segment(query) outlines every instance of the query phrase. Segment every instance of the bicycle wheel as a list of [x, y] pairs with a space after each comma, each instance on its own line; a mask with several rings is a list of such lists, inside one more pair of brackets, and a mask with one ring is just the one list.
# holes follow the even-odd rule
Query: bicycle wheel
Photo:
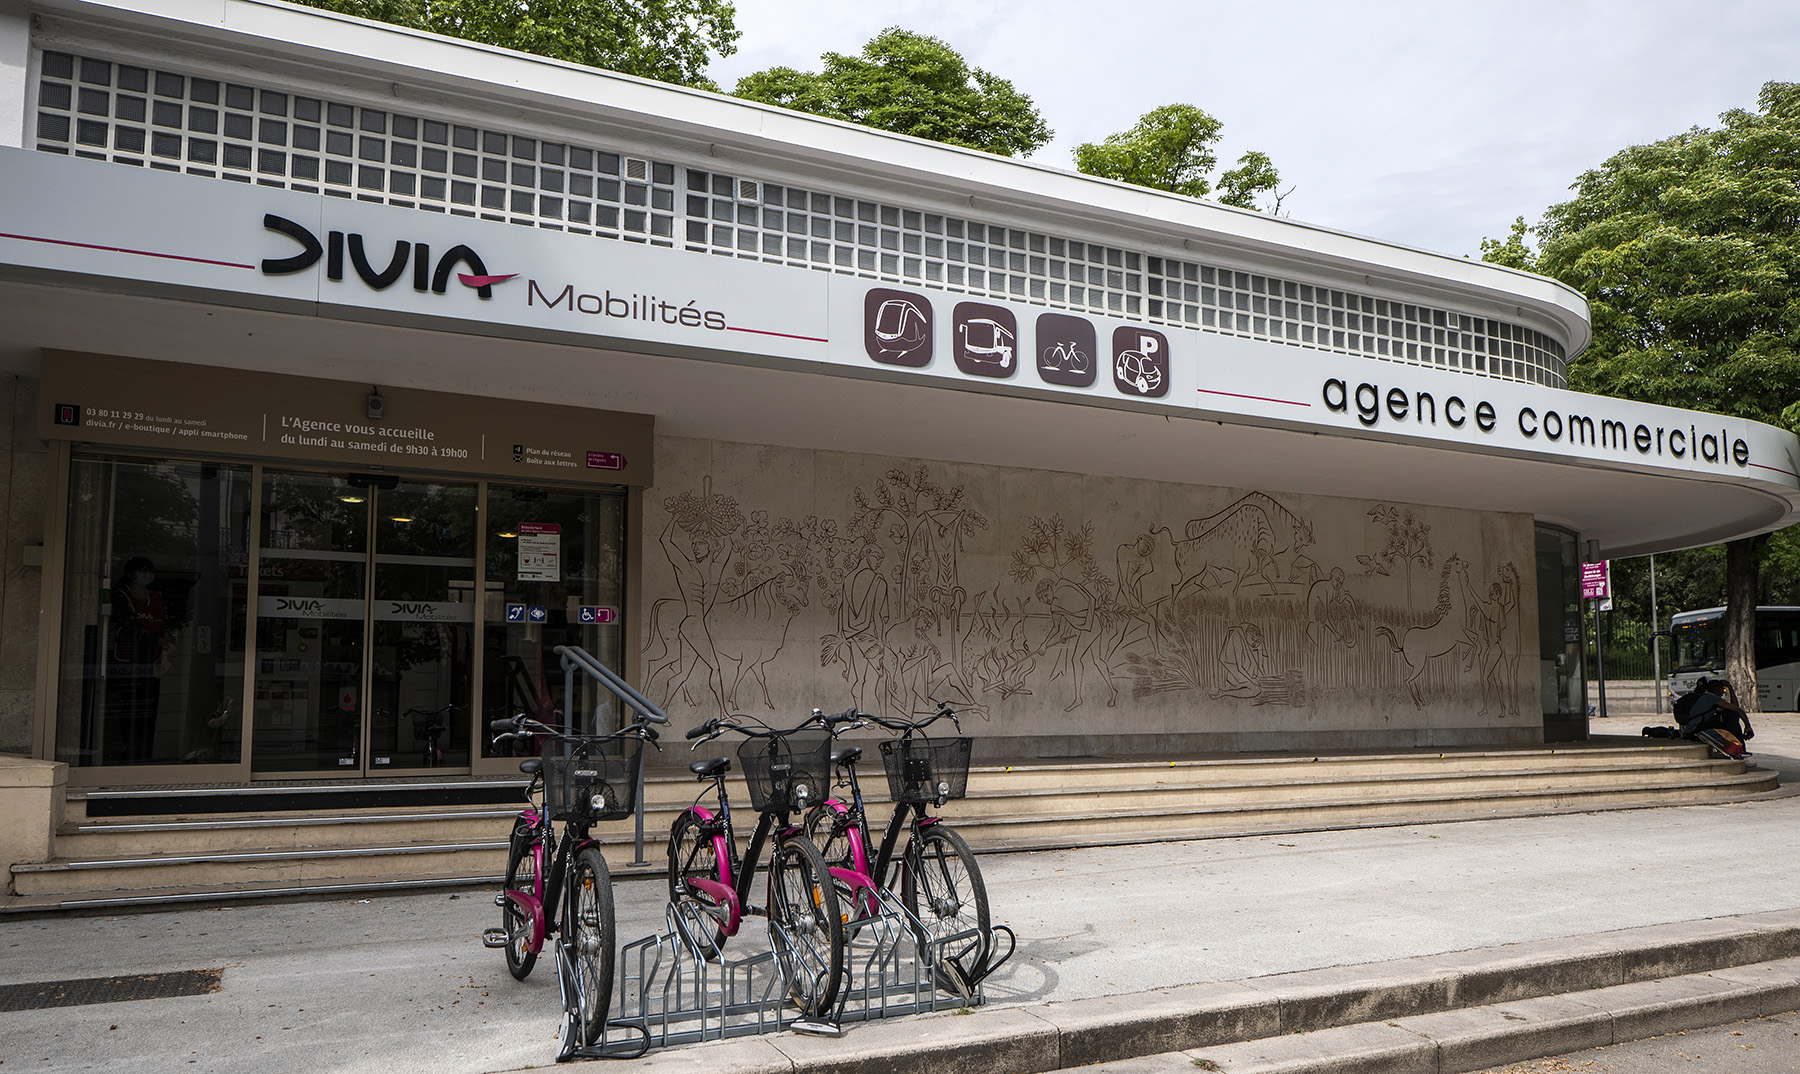
[[707, 934], [693, 938], [703, 957], [713, 961], [718, 955], [726, 939], [726, 923], [719, 918], [728, 911], [713, 897], [687, 884], [689, 878], [702, 878], [729, 887], [728, 864], [720, 860], [715, 836], [706, 831], [707, 821], [690, 809], [683, 812], [672, 827], [668, 845], [669, 863], [669, 895], [671, 904], [678, 904], [685, 898], [701, 910], [704, 920], [710, 923]]
[[[990, 928], [989, 908], [983, 880], [974, 854], [960, 835], [940, 823], [925, 827], [908, 847], [901, 893], [910, 912], [922, 923], [927, 941], [948, 941], [939, 950], [940, 961], [955, 961], [965, 971], [977, 971], [985, 958]], [[964, 933], [972, 934], [950, 940]]]
[[[509, 898], [502, 904], [503, 924], [506, 935], [505, 958], [509, 972], [518, 980], [526, 980], [535, 965], [539, 952], [533, 948], [532, 924], [529, 914], [518, 904]], [[534, 852], [538, 844], [534, 835], [526, 832], [515, 832], [511, 841], [505, 884], [506, 891], [515, 891], [539, 899], [537, 858]]]
[[844, 973], [845, 936], [836, 891], [825, 879], [828, 874], [818, 851], [804, 835], [784, 837], [772, 857], [769, 876], [769, 909], [771, 945], [782, 970], [791, 999], [807, 1017], [827, 1016], [832, 1012]]
[[565, 1006], [581, 1036], [580, 1044], [589, 1045], [600, 1039], [610, 1008], [615, 956], [615, 925], [610, 873], [600, 852], [591, 846], [578, 851], [569, 867], [562, 938], [568, 950], [571, 973], [569, 993], [564, 996]]

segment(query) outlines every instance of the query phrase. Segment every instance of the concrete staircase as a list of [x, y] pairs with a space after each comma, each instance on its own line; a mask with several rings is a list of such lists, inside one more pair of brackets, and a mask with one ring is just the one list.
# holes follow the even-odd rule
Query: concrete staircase
[[[1697, 744], [1622, 738], [1554, 747], [1370, 752], [1315, 756], [1290, 754], [1147, 760], [1036, 760], [972, 768], [967, 797], [942, 810], [978, 851], [999, 851], [1141, 842], [1731, 800], [1775, 791], [1776, 773], [1737, 761], [1714, 760]], [[72, 791], [52, 862], [13, 866], [14, 897], [0, 897], [0, 913], [497, 883], [522, 781], [470, 779], [449, 783], [400, 782], [377, 787], [336, 784]], [[645, 864], [634, 865], [633, 822], [604, 825], [600, 834], [615, 876], [656, 876], [663, 870], [663, 837], [677, 814], [703, 789], [684, 770], [652, 770], [645, 783]], [[885, 821], [886, 780], [870, 749], [862, 769], [871, 811]], [[755, 821], [741, 783], [732, 788], [745, 837]]]

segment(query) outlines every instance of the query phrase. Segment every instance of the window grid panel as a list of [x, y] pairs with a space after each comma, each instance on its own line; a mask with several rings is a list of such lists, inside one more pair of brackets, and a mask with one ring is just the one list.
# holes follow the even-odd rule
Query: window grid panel
[[585, 146], [183, 73], [45, 51], [42, 55], [36, 123], [37, 149], [239, 182], [666, 246], [675, 243], [675, 165]]
[[128, 63], [42, 51], [35, 134], [39, 151], [663, 246], [987, 297], [1495, 378], [1566, 387], [1566, 355], [1558, 342], [1522, 325], [1189, 259], [1177, 258], [761, 179], [706, 171], [600, 148]]

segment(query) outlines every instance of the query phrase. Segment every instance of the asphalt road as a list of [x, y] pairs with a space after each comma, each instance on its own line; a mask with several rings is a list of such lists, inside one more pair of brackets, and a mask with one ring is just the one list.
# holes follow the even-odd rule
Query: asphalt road
[[[994, 919], [1017, 930], [1021, 953], [988, 984], [990, 1004], [1030, 1004], [1385, 960], [1662, 923], [1800, 907], [1800, 796], [1767, 801], [984, 857]], [[380, 1074], [420, 1066], [468, 1074], [546, 1064], [554, 1057], [561, 1005], [548, 961], [525, 983], [510, 979], [499, 953], [480, 946], [480, 931], [499, 921], [489, 893], [432, 894], [6, 921], [0, 928], [0, 985], [223, 967], [222, 988], [206, 995], [0, 1013], [0, 1074], [13, 1069], [124, 1071], [192, 1069], [234, 1074], [287, 1070]], [[665, 888], [658, 880], [618, 884], [618, 935], [628, 940], [659, 929]], [[1759, 720], [1759, 761], [1800, 769], [1800, 716]]]

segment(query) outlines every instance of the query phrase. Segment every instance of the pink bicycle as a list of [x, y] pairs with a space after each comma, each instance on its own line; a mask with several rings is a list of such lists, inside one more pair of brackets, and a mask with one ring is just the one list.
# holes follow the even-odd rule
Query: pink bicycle
[[[830, 758], [841, 774], [837, 785], [849, 788], [849, 801], [833, 797], [809, 810], [805, 827], [824, 858], [849, 924], [877, 913], [876, 889], [885, 887], [896, 865], [900, 870], [901, 898], [919, 926], [915, 938], [921, 947], [937, 945], [937, 984], [946, 990], [964, 997], [1012, 955], [1014, 937], [1009, 927], [992, 925], [985, 885], [974, 852], [957, 832], [925, 809], [965, 795], [973, 739], [965, 737], [931, 739], [924, 730], [939, 718], [949, 718], [960, 733], [960, 723], [950, 706], [940, 703], [935, 713], [918, 721], [850, 712], [820, 719], [834, 732], [873, 723], [902, 736], [879, 744], [895, 806], [879, 847], [871, 859], [868, 820], [855, 768], [863, 749], [853, 745], [833, 750]], [[1006, 937], [1006, 953], [995, 959], [995, 934]], [[895, 852], [902, 833], [909, 835], [905, 847]]]
[[[732, 759], [718, 756], [689, 765], [698, 780], [710, 782], [717, 810], [696, 802], [675, 819], [668, 844], [670, 903], [692, 906], [705, 933], [689, 938], [699, 953], [710, 960], [719, 958], [727, 939], [738, 934], [745, 915], [767, 915], [771, 945], [791, 1000], [805, 1017], [796, 1027], [813, 1033], [826, 1030], [835, 1014], [845, 971], [845, 937], [836, 895], [818, 851], [790, 817], [823, 798], [823, 788], [830, 781], [829, 732], [810, 728], [820, 718], [816, 716], [791, 729], [773, 729], [749, 716], [713, 718], [687, 732], [696, 747], [728, 731], [745, 735], [738, 757], [758, 819], [745, 854], [739, 858], [725, 778]], [[757, 864], [767, 851], [767, 907], [754, 907], [750, 900]]]
[[[641, 712], [637, 721], [612, 734], [599, 736], [566, 735], [523, 714], [491, 722], [497, 742], [523, 742], [540, 753], [519, 763], [521, 771], [534, 776], [511, 836], [504, 891], [494, 901], [502, 909], [503, 926], [483, 933], [486, 946], [503, 948], [509, 972], [521, 981], [531, 973], [547, 936], [557, 935], [559, 982], [566, 1014], [563, 1055], [599, 1041], [606, 1026], [613, 985], [616, 939], [610, 872], [590, 828], [597, 823], [627, 818], [635, 812], [639, 755], [644, 741], [656, 742], [657, 734], [649, 723], [667, 721]], [[552, 822], [564, 824], [560, 840]]]

